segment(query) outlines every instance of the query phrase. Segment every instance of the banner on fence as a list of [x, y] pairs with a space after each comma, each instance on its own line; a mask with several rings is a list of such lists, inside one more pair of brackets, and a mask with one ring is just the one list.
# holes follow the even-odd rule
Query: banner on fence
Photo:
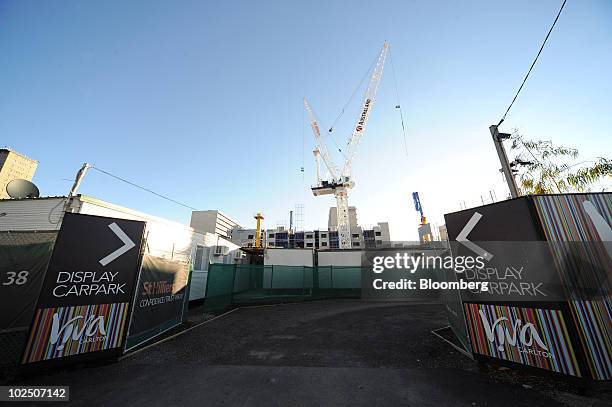
[[187, 285], [188, 287], [189, 269], [187, 263], [146, 255], [143, 260], [137, 289], [132, 318], [129, 330], [127, 348], [131, 348], [181, 323], [185, 304], [188, 300]]
[[3, 311], [0, 315], [0, 332], [8, 330], [25, 329], [29, 327], [43, 279], [50, 259], [57, 232], [15, 232], [0, 234], [0, 306]]

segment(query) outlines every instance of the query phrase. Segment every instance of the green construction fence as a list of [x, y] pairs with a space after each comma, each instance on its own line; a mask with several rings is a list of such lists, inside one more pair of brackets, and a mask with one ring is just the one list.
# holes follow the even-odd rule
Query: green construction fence
[[331, 266], [308, 267], [304, 266], [260, 265], [226, 264], [211, 264], [208, 273], [204, 306], [204, 312], [214, 312], [241, 305], [280, 303], [325, 298], [360, 298], [361, 290], [361, 267]]

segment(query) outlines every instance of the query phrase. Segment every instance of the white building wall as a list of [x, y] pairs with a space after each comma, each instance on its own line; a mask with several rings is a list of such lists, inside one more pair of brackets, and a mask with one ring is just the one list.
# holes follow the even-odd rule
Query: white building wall
[[264, 250], [264, 265], [275, 265], [298, 266], [304, 266], [313, 267], [313, 249], [296, 249], [268, 248]]
[[335, 250], [331, 251], [321, 251], [317, 253], [318, 266], [343, 266], [360, 267], [362, 263], [362, 256], [364, 252], [359, 250]]

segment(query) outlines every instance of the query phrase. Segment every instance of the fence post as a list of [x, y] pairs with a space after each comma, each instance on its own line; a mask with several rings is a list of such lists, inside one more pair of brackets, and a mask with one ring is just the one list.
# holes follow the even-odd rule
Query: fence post
[[207, 267], [206, 281], [204, 295], [204, 304], [203, 311], [205, 314], [206, 310], [206, 305], [208, 301], [208, 289], [210, 278], [212, 263], [211, 264], [209, 260], [208, 269]]
[[234, 297], [234, 289], [235, 285], [236, 277], [237, 264], [234, 264], [233, 267], [233, 274], [232, 285], [230, 293], [230, 305], [233, 306], [234, 304], [233, 295]]

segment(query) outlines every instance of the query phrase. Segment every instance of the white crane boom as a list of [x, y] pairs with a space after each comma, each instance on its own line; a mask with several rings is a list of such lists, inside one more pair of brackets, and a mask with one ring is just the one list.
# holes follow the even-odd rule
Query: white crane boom
[[365, 92], [364, 101], [352, 134], [348, 142], [345, 155], [346, 159], [342, 173], [342, 177], [351, 177], [352, 165], [352, 161], [365, 130], [369, 115], [373, 107], [379, 84], [382, 77], [385, 62], [389, 47], [388, 43], [385, 42], [382, 49]]
[[[351, 177], [352, 167], [352, 161], [365, 130], [369, 115], [373, 107], [375, 98], [382, 75], [385, 61], [390, 46], [385, 42], [376, 63], [365, 92], [363, 105], [352, 134], [348, 141], [345, 155], [346, 160], [341, 174], [333, 162], [320, 133], [320, 129], [315, 116], [306, 98], [304, 98], [304, 106], [308, 113], [311, 126], [317, 142], [317, 146], [313, 152], [317, 163], [317, 185], [311, 188], [315, 196], [330, 194], [334, 194], [337, 204], [337, 227], [339, 248], [349, 250], [352, 246], [350, 224], [349, 219], [348, 190], [355, 185]], [[331, 178], [329, 181], [320, 179], [319, 166], [319, 158], [322, 158], [329, 172]]]
[[332, 179], [336, 179], [338, 177], [339, 171], [337, 167], [333, 162], [325, 144], [322, 139], [319, 126], [314, 113], [310, 105], [305, 97], [303, 100], [305, 108], [308, 113], [310, 122], [315, 138], [317, 142], [317, 147], [318, 153], [315, 153], [315, 157], [318, 159], [317, 155], [320, 155], [324, 162], [326, 167], [329, 172]]

